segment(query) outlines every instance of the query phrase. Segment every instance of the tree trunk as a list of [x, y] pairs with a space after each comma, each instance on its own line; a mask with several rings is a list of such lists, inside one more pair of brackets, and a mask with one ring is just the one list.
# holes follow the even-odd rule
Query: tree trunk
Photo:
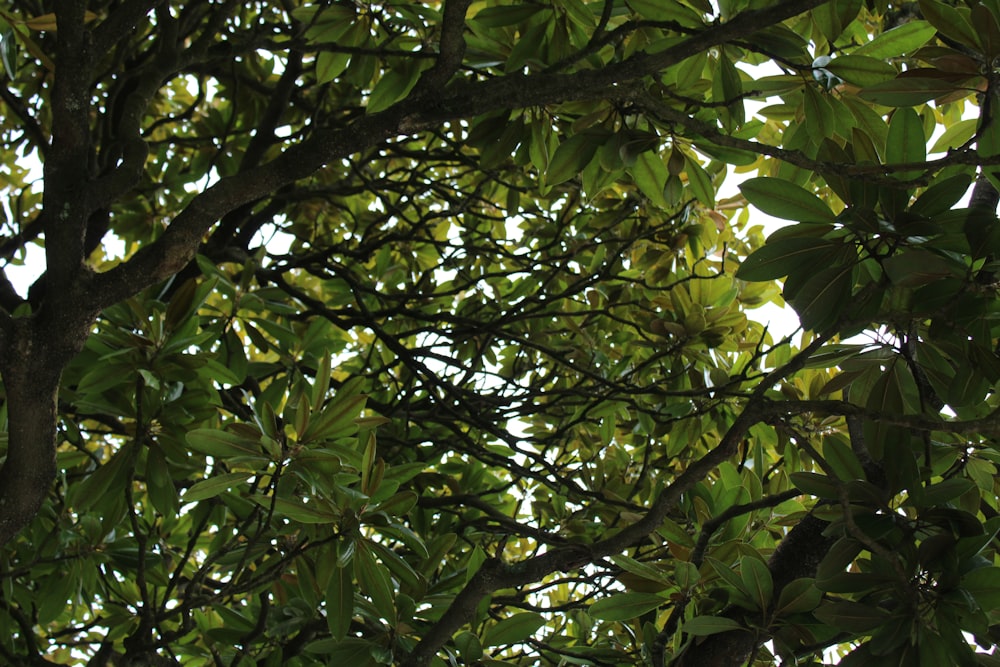
[[85, 339], [86, 328], [71, 327], [61, 318], [41, 317], [33, 316], [6, 320], [0, 350], [0, 374], [2, 378], [8, 417], [8, 438], [6, 458], [0, 471], [0, 547], [6, 544], [33, 519], [45, 500], [56, 474], [57, 396], [63, 369]]
[[44, 343], [35, 339], [28, 327], [13, 327], [12, 335], [0, 360], [0, 367], [6, 395], [9, 433], [6, 459], [0, 471], [0, 545], [6, 544], [35, 516], [44, 501], [56, 472], [55, 447], [56, 419], [56, 396], [59, 384], [60, 372], [49, 369], [44, 361]]

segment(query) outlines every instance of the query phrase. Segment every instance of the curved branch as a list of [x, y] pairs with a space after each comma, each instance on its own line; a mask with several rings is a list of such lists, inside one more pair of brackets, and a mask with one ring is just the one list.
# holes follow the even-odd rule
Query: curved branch
[[501, 588], [512, 588], [539, 580], [556, 571], [569, 571], [622, 551], [640, 542], [660, 526], [669, 513], [687, 492], [723, 462], [735, 455], [748, 430], [767, 417], [765, 393], [779, 380], [801, 369], [812, 355], [835, 334], [831, 332], [818, 337], [784, 365], [773, 371], [759, 383], [745, 407], [721, 439], [718, 445], [686, 468], [676, 479], [663, 490], [643, 517], [614, 535], [588, 546], [575, 544], [557, 548], [544, 554], [508, 564], [495, 559], [484, 563], [483, 568], [476, 573], [436, 624], [427, 632], [402, 665], [406, 667], [421, 667], [428, 664], [437, 652], [472, 615], [482, 597]]
[[[704, 50], [758, 30], [824, 4], [827, 0], [789, 0], [763, 10], [746, 11], [726, 23], [713, 26], [657, 54], [641, 54], [599, 70], [586, 70], [570, 74], [509, 75], [486, 81], [466, 82], [452, 86], [445, 97], [433, 98], [416, 93], [383, 112], [361, 117], [345, 128], [322, 130], [265, 165], [221, 181], [194, 199], [173, 221], [163, 236], [108, 273], [98, 276], [92, 298], [104, 308], [178, 272], [191, 260], [208, 229], [229, 211], [309, 175], [329, 163], [377, 145], [391, 137], [411, 134], [449, 121], [503, 108], [511, 109], [589, 99], [619, 99], [629, 96], [625, 84], [646, 77]], [[452, 22], [463, 5], [457, 1], [449, 11]], [[204, 47], [199, 39], [193, 48]]]

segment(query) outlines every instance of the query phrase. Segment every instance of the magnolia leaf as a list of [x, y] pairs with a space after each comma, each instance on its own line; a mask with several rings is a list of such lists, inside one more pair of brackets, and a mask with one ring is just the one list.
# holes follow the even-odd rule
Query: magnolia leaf
[[669, 174], [663, 160], [652, 150], [639, 155], [634, 165], [629, 169], [640, 191], [655, 205], [662, 208], [669, 208], [664, 195], [664, 190]]
[[370, 114], [379, 112], [389, 107], [406, 96], [416, 84], [420, 75], [420, 70], [411, 66], [401, 66], [385, 71], [372, 90], [369, 96], [366, 112]]
[[335, 567], [330, 576], [326, 591], [326, 617], [328, 626], [332, 636], [338, 640], [343, 639], [349, 630], [354, 610], [354, 587], [350, 569], [343, 567]]
[[243, 472], [222, 474], [197, 482], [186, 491], [180, 499], [182, 503], [195, 502], [214, 497], [249, 479], [255, 473]]
[[540, 614], [533, 612], [521, 612], [500, 620], [488, 629], [483, 639], [483, 646], [488, 647], [513, 644], [524, 640], [532, 635], [545, 624], [545, 618]]
[[811, 611], [817, 607], [822, 599], [822, 592], [816, 587], [813, 578], [798, 578], [788, 583], [781, 591], [775, 610], [775, 616], [783, 616]]
[[861, 98], [880, 105], [899, 107], [916, 106], [935, 99], [961, 91], [966, 91], [970, 94], [975, 91], [948, 79], [912, 76], [901, 77], [865, 87], [859, 94]]
[[952, 6], [938, 0], [919, 0], [918, 4], [922, 16], [937, 30], [947, 37], [963, 45], [976, 51], [982, 49], [976, 28], [972, 24], [969, 10], [961, 11]]
[[377, 611], [384, 618], [395, 618], [395, 597], [393, 584], [386, 567], [378, 563], [369, 549], [367, 544], [359, 544], [353, 557], [354, 570], [361, 592], [369, 596]]
[[894, 67], [885, 61], [875, 57], [867, 57], [854, 54], [835, 58], [823, 67], [847, 82], [861, 87], [874, 85], [894, 78], [898, 73]]
[[972, 181], [971, 175], [962, 173], [935, 183], [921, 194], [910, 207], [909, 212], [916, 215], [931, 217], [950, 211], [962, 198], [967, 193]]
[[819, 607], [813, 613], [818, 620], [831, 627], [850, 632], [868, 632], [884, 624], [889, 618], [885, 611], [875, 606], [854, 602], [832, 602]]
[[741, 560], [740, 573], [745, 589], [749, 591], [752, 597], [757, 604], [759, 609], [764, 610], [768, 609], [772, 603], [773, 585], [772, 575], [766, 564], [762, 560], [748, 555]]
[[839, 484], [834, 480], [824, 475], [817, 473], [800, 471], [794, 472], [789, 475], [790, 480], [794, 486], [804, 492], [817, 497], [831, 500], [835, 500], [839, 498]]
[[740, 186], [740, 190], [749, 202], [762, 211], [779, 218], [801, 222], [832, 222], [836, 216], [826, 203], [814, 194], [784, 179], [768, 177], [758, 177], [746, 180]]
[[697, 199], [706, 206], [710, 207], [714, 205], [715, 201], [715, 190], [710, 177], [701, 165], [687, 154], [684, 157], [685, 169], [688, 185]]
[[744, 631], [748, 630], [736, 621], [730, 618], [713, 616], [698, 616], [686, 621], [682, 623], [682, 630], [687, 634], [693, 636], [705, 636], [732, 631]]
[[[912, 20], [878, 35], [869, 42], [852, 51], [851, 56], [864, 56], [872, 60], [880, 61], [906, 55], [927, 43], [937, 33], [937, 28], [926, 21], [920, 20]], [[835, 62], [842, 59], [838, 58]]]
[[838, 321], [849, 302], [853, 291], [853, 268], [849, 266], [831, 266], [814, 272], [811, 268], [805, 270], [810, 274], [793, 296], [788, 294], [786, 281], [786, 297], [799, 315], [801, 323], [805, 328], [815, 331], [823, 331]]
[[908, 287], [916, 287], [934, 282], [943, 278], [951, 276], [958, 277], [964, 274], [964, 267], [944, 257], [923, 249], [907, 249], [900, 253], [892, 256], [883, 261], [883, 267], [887, 276], [893, 284]]
[[215, 457], [223, 458], [242, 457], [263, 458], [263, 451], [259, 439], [253, 439], [228, 431], [209, 428], [202, 428], [189, 431], [186, 436], [186, 442], [195, 451]]
[[621, 621], [636, 618], [667, 603], [666, 599], [656, 594], [636, 592], [629, 592], [612, 595], [599, 600], [589, 607], [588, 612], [592, 617], [609, 621]]
[[597, 150], [605, 142], [606, 136], [589, 133], [575, 135], [561, 142], [549, 162], [545, 177], [548, 185], [558, 185], [578, 175], [593, 158]]
[[946, 128], [944, 130], [931, 147], [929, 151], [931, 153], [943, 152], [961, 147], [967, 143], [975, 136], [979, 120], [976, 118], [966, 118], [958, 121]]
[[[913, 109], [903, 108], [894, 112], [890, 121], [885, 150], [885, 163], [890, 166], [902, 163], [917, 163], [925, 161], [925, 138], [921, 119]], [[909, 178], [919, 175], [919, 171], [896, 172], [902, 178]]]

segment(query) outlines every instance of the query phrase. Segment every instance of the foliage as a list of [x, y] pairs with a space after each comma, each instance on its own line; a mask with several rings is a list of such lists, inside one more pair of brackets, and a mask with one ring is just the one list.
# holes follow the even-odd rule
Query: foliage
[[[1000, 620], [997, 412], [1000, 133], [995, 62], [1000, 53], [1000, 2], [604, 0], [389, 2], [13, 0], [1, 12], [4, 278], [0, 283], [0, 364], [5, 457], [0, 479], [0, 637], [0, 658], [9, 664], [358, 665], [735, 665], [739, 664], [992, 665]], [[776, 337], [753, 309], [786, 302], [799, 314], [802, 335]], [[44, 253], [46, 272], [24, 293], [14, 288], [9, 270]], [[762, 212], [787, 222], [767, 237], [753, 221]]]

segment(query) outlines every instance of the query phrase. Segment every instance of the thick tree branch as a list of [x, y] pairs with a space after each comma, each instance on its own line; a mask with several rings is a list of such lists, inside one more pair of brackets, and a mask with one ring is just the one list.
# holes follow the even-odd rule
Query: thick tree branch
[[441, 27], [441, 36], [439, 40], [439, 52], [434, 65], [423, 74], [417, 85], [418, 90], [431, 92], [443, 87], [458, 70], [461, 65], [466, 46], [464, 38], [465, 24], [465, 17], [472, 0], [447, 0], [444, 4], [444, 8]]
[[58, 5], [56, 13], [58, 21], [55, 81], [52, 93], [52, 136], [51, 147], [44, 166], [45, 187], [41, 217], [46, 238], [47, 282], [53, 294], [74, 283], [84, 268], [84, 234], [89, 213], [86, 202], [91, 156], [90, 114], [91, 56], [88, 31], [84, 27], [85, 1], [68, 1]]
[[95, 283], [94, 300], [104, 308], [176, 273], [192, 259], [210, 226], [232, 210], [313, 173], [326, 164], [377, 145], [391, 137], [411, 134], [449, 121], [499, 109], [511, 109], [589, 99], [616, 98], [628, 95], [625, 84], [652, 74], [711, 47], [748, 34], [823, 4], [827, 0], [794, 0], [763, 10], [746, 12], [727, 22], [710, 28], [659, 53], [638, 55], [600, 70], [586, 70], [571, 74], [508, 75], [488, 81], [454, 84], [442, 98], [429, 99], [421, 95], [411, 96], [383, 112], [362, 117], [344, 129], [319, 131], [306, 142], [288, 149], [282, 156], [253, 170], [223, 180], [197, 197], [174, 220], [161, 238], [139, 251], [133, 258], [103, 275]]

